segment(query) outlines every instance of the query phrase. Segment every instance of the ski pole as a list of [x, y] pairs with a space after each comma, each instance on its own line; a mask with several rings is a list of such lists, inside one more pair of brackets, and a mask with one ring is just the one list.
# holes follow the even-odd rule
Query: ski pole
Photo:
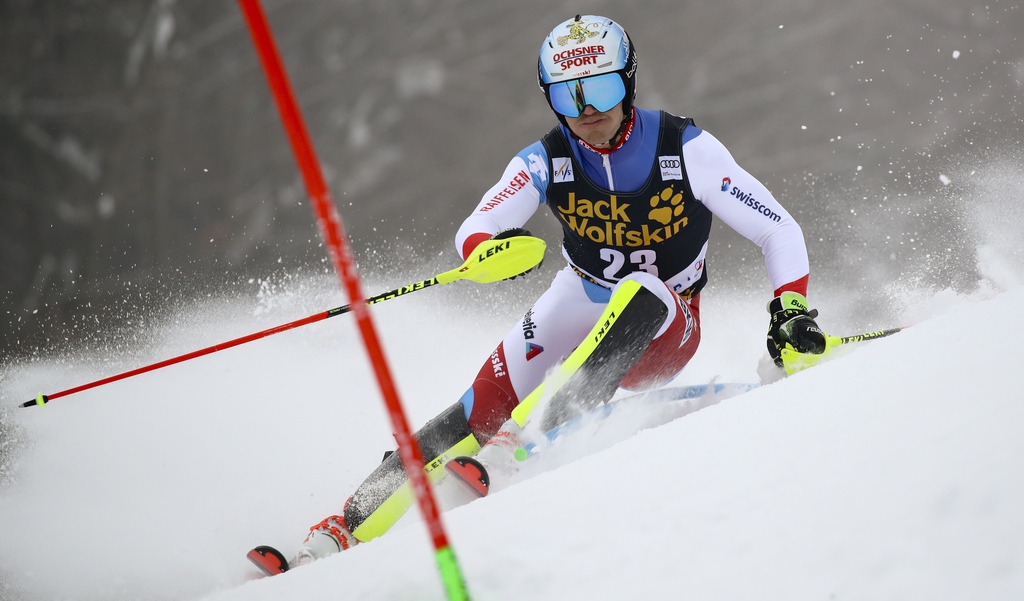
[[904, 326], [866, 333], [844, 337], [840, 337], [835, 345], [847, 344], [875, 339], [889, 336], [897, 333], [906, 328]]
[[800, 353], [787, 343], [780, 351], [784, 370], [790, 375], [816, 365], [835, 348], [844, 345], [886, 337], [902, 331], [906, 327], [898, 327], [842, 337], [826, 335], [826, 346], [824, 352], [819, 354], [805, 353]]
[[[518, 275], [539, 264], [547, 247], [543, 240], [529, 236], [518, 236], [505, 239], [489, 240], [480, 244], [469, 258], [458, 268], [444, 272], [432, 278], [397, 288], [366, 299], [368, 305], [382, 302], [438, 284], [447, 284], [462, 280], [468, 280], [480, 283], [489, 283], [506, 279]], [[37, 405], [42, 407], [48, 402], [62, 397], [196, 358], [282, 332], [349, 312], [354, 308], [348, 304], [258, 332], [244, 336], [72, 388], [47, 395], [43, 394], [21, 404], [23, 408]]]

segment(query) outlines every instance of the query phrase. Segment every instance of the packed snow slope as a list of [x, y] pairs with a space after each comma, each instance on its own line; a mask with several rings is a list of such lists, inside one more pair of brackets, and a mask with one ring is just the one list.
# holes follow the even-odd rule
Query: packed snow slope
[[[976, 268], [944, 288], [925, 273], [948, 257], [919, 253], [900, 281], [865, 290], [863, 275], [871, 267], [853, 262], [845, 272], [817, 269], [809, 297], [823, 328], [839, 336], [899, 325], [911, 326], [895, 336], [844, 347], [825, 363], [731, 399], [619, 413], [528, 465], [513, 486], [444, 514], [444, 522], [474, 600], [679, 598], [729, 600], [1014, 600], [1024, 598], [1024, 410], [1020, 388], [1020, 341], [1024, 336], [1024, 271], [1017, 163], [990, 164], [953, 175], [977, 186], [961, 202], [949, 254], [973, 259]], [[105, 315], [92, 337], [57, 329], [48, 349], [0, 363], [0, 597], [3, 601], [376, 600], [445, 599], [425, 527], [415, 509], [381, 539], [275, 578], [257, 578], [244, 553], [266, 543], [293, 554], [311, 525], [334, 513], [395, 442], [351, 315], [343, 315], [170, 367], [53, 400], [44, 408], [17, 409], [19, 403], [344, 305], [333, 274], [280, 274], [225, 287], [223, 294], [179, 302], [156, 290], [157, 308]], [[510, 282], [437, 286], [372, 307], [410, 422], [418, 426], [457, 400], [503, 334], [559, 268], [555, 250], [538, 273]], [[768, 284], [758, 260], [745, 270], [722, 270], [702, 295], [703, 345], [674, 384], [761, 381]], [[446, 254], [402, 273], [364, 269], [367, 293], [388, 290], [454, 267]], [[854, 216], [860, 244], [879, 242], [890, 225]], [[807, 233], [832, 231], [815, 221]]]
[[[602, 429], [621, 435], [586, 437], [508, 489], [445, 514], [444, 522], [475, 600], [668, 598], [719, 599], [1024, 599], [1024, 410], [1018, 381], [1024, 300], [1015, 265], [989, 257], [1001, 283], [985, 280], [973, 294], [940, 293], [915, 299], [904, 316], [914, 325], [893, 337], [856, 345], [825, 364], [638, 433], [612, 418]], [[53, 392], [283, 321], [332, 306], [329, 281], [319, 291], [266, 287], [241, 320], [239, 299], [176, 316], [153, 328], [151, 348], [107, 362], [81, 357], [18, 364], [4, 373], [5, 483], [0, 499], [0, 598], [16, 600], [59, 599], [98, 600], [444, 599], [431, 546], [418, 513], [412, 512], [386, 537], [279, 577], [258, 579], [243, 556], [252, 545], [272, 543], [292, 553], [310, 525], [339, 510], [343, 501], [393, 443], [351, 320], [335, 319], [55, 401], [42, 410], [12, 408], [42, 390]], [[417, 426], [455, 400], [520, 306], [508, 307], [509, 315], [475, 315], [469, 305], [484, 287], [458, 284], [374, 307], [410, 417]], [[705, 301], [705, 344], [679, 382], [756, 381], [766, 314], [757, 295], [709, 291]], [[819, 322], [831, 325], [826, 302]]]

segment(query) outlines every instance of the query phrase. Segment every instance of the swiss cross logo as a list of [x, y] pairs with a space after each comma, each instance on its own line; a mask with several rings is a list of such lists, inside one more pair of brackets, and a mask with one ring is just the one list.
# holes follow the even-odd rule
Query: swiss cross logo
[[528, 167], [530, 172], [535, 174], [541, 182], [546, 182], [548, 177], [548, 172], [546, 164], [543, 161], [541, 156], [535, 153], [531, 153], [528, 157], [529, 159]]

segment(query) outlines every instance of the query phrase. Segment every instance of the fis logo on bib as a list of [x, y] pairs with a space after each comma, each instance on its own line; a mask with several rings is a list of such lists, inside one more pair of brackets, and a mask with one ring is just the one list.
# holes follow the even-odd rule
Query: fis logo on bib
[[659, 156], [659, 164], [661, 175], [663, 181], [672, 180], [683, 180], [682, 171], [681, 160], [679, 156]]
[[568, 157], [556, 157], [552, 159], [552, 179], [553, 183], [562, 183], [574, 181], [574, 178], [571, 159]]

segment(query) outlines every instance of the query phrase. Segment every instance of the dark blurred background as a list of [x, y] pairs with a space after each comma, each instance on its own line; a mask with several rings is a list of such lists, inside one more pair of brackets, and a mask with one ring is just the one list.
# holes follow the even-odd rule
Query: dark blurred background
[[[416, 257], [456, 265], [453, 232], [517, 151], [543, 135], [555, 122], [535, 83], [536, 51], [549, 29], [578, 12], [607, 15], [625, 25], [640, 53], [638, 105], [690, 116], [723, 141], [743, 166], [762, 179], [802, 224], [812, 252], [813, 286], [867, 290], [908, 277], [953, 287], [970, 280], [975, 263], [971, 226], [962, 216], [978, 166], [1013, 155], [1022, 131], [1020, 95], [1024, 78], [1024, 13], [1018, 0], [765, 0], [585, 2], [445, 0], [264, 0], [271, 24], [360, 266], [368, 270], [415, 269]], [[41, 353], [102, 328], [134, 328], [147, 306], [245, 287], [250, 278], [276, 273], [326, 273], [330, 268], [286, 138], [238, 5], [231, 0], [1, 0], [0, 5], [0, 332], [5, 357]], [[745, 268], [760, 268], [757, 250], [718, 226], [709, 263], [711, 276], [770, 291], [763, 274], [750, 280]], [[539, 213], [530, 227], [556, 241], [555, 222]]]

